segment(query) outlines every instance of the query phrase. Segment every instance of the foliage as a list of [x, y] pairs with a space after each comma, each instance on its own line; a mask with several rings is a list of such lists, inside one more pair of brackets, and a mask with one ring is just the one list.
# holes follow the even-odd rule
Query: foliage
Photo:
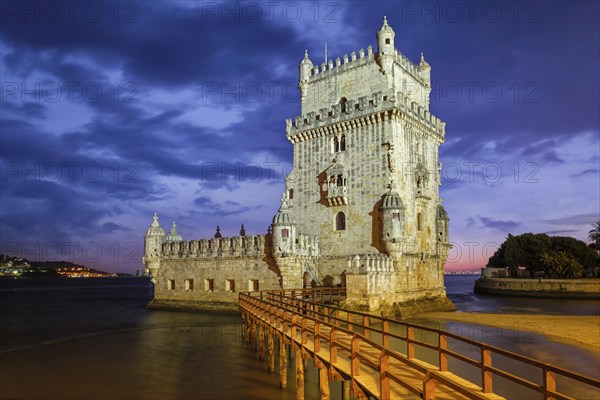
[[600, 266], [600, 258], [597, 253], [583, 242], [571, 237], [553, 237], [543, 234], [527, 233], [515, 236], [509, 234], [506, 240], [488, 261], [487, 267], [502, 268], [508, 267], [513, 275], [518, 267], [524, 267], [533, 274], [540, 273], [546, 277], [555, 277], [572, 278], [581, 277], [584, 270]]
[[594, 223], [593, 227], [588, 233], [588, 240], [594, 244], [597, 249], [600, 248], [600, 221], [598, 221]]
[[547, 278], [564, 279], [568, 279], [581, 278], [584, 270], [581, 264], [576, 260], [570, 256], [564, 251], [550, 251], [542, 254], [540, 260], [544, 268], [544, 273]]

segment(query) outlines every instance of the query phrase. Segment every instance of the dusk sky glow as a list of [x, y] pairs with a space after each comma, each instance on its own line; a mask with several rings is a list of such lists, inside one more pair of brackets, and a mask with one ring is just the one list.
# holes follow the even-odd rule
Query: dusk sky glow
[[591, 1], [457, 2], [448, 1], [252, 2], [30, 2], [2, 1], [0, 13], [1, 104], [0, 117], [0, 252], [37, 260], [68, 260], [106, 271], [130, 272], [142, 267], [143, 237], [156, 211], [166, 231], [174, 219], [184, 240], [212, 237], [218, 224], [225, 236], [237, 235], [242, 222], [248, 234], [265, 233], [279, 207], [284, 177], [293, 167], [292, 144], [285, 138], [285, 119], [299, 115], [298, 66], [306, 48], [314, 64], [323, 63], [325, 42], [331, 59], [376, 45], [375, 35], [385, 15], [396, 33], [396, 48], [415, 63], [422, 52], [432, 69], [431, 112], [446, 123], [446, 143], [440, 147], [443, 203], [449, 215], [451, 249], [446, 271], [481, 268], [508, 234], [531, 232], [585, 239], [600, 214], [600, 3]]

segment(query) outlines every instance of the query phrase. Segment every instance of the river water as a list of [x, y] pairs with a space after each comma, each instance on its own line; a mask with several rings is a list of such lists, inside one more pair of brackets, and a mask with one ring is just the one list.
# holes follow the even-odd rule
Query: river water
[[[291, 399], [295, 398], [293, 372], [288, 377], [289, 387], [283, 391], [278, 388], [278, 373], [267, 373], [266, 365], [241, 342], [239, 316], [203, 313], [151, 311], [144, 308], [152, 296], [152, 285], [148, 280], [135, 278], [100, 278], [96, 279], [24, 280], [0, 280], [0, 399]], [[452, 275], [446, 281], [449, 296], [462, 311], [596, 315], [600, 313], [597, 302], [582, 300], [572, 303], [564, 300], [482, 297], [472, 293], [474, 277]], [[494, 345], [550, 362], [591, 375], [598, 376], [599, 361], [593, 354], [567, 346], [549, 342], [542, 337], [519, 336], [511, 331], [494, 332], [493, 337], [470, 326], [454, 324], [452, 329], [464, 329], [465, 335], [480, 340], [493, 341]], [[306, 373], [306, 399], [318, 399], [317, 369], [309, 367]], [[335, 381], [332, 385], [332, 399], [341, 399], [341, 384]], [[511, 398], [534, 398], [512, 393]]]

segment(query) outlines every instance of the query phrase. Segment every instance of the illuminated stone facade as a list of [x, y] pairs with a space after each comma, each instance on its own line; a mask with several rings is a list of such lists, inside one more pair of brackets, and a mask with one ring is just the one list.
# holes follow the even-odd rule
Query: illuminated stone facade
[[155, 300], [234, 302], [239, 290], [295, 288], [311, 285], [346, 285], [348, 289], [346, 306], [374, 311], [383, 310], [404, 315], [411, 312], [402, 305], [418, 303], [431, 304], [423, 309], [451, 307], [445, 296], [443, 268], [448, 252], [448, 217], [439, 199], [440, 169], [438, 147], [444, 141], [445, 124], [429, 112], [430, 67], [423, 57], [416, 66], [394, 47], [394, 30], [385, 21], [377, 34], [377, 53], [370, 48], [315, 66], [306, 53], [300, 65], [301, 116], [286, 120], [286, 133], [294, 148], [294, 167], [286, 179], [282, 205], [266, 235], [222, 238], [218, 232], [213, 239], [193, 241], [172, 240], [179, 235], [174, 231], [167, 238], [155, 219], [146, 236], [145, 262], [155, 280]]

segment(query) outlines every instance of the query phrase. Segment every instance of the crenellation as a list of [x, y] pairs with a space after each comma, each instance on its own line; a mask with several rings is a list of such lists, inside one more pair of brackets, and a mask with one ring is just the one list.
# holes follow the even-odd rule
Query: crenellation
[[434, 130], [437, 134], [443, 137], [445, 134], [445, 124], [426, 109], [415, 101], [407, 102], [407, 98], [400, 92], [396, 93], [392, 92], [380, 92], [367, 96], [361, 96], [356, 99], [346, 99], [346, 109], [342, 113], [340, 104], [335, 104], [327, 108], [319, 108], [319, 115], [314, 112], [310, 112], [303, 116], [296, 116], [292, 123], [292, 119], [287, 119], [287, 134], [290, 139], [299, 134], [314, 129], [318, 129], [326, 125], [339, 122], [344, 123], [346, 119], [366, 116], [369, 118], [361, 119], [359, 123], [363, 123], [371, 119], [371, 115], [375, 118], [389, 118], [389, 113], [377, 113], [380, 111], [399, 110], [412, 117], [429, 128]]

